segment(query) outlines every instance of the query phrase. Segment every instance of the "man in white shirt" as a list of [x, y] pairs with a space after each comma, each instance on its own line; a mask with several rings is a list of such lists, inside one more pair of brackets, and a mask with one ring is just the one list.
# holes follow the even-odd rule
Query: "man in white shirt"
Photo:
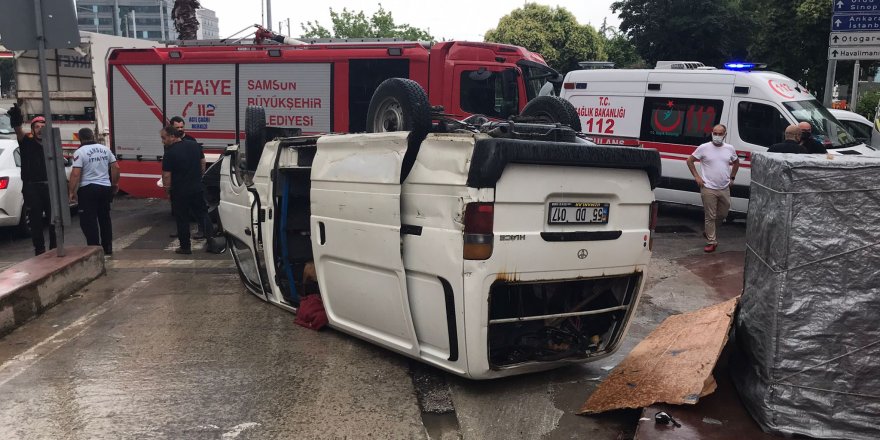
[[87, 244], [91, 246], [99, 245], [103, 247], [105, 255], [112, 255], [112, 226], [110, 216], [110, 206], [113, 196], [118, 190], [118, 183], [120, 175], [119, 168], [115, 157], [108, 147], [97, 143], [93, 131], [88, 128], [83, 128], [78, 132], [81, 145], [74, 153], [73, 167], [68, 184], [69, 197], [71, 201], [78, 201], [80, 214], [80, 226], [86, 238]]
[[[727, 215], [730, 207], [730, 185], [734, 180], [739, 167], [739, 161], [735, 148], [731, 145], [724, 142], [727, 130], [724, 125], [720, 124], [712, 128], [712, 141], [700, 145], [687, 160], [688, 167], [700, 189], [704, 212], [704, 235], [708, 241], [703, 250], [708, 253], [716, 250], [718, 244], [716, 234], [717, 227]], [[696, 171], [695, 160], [700, 160], [700, 173]]]

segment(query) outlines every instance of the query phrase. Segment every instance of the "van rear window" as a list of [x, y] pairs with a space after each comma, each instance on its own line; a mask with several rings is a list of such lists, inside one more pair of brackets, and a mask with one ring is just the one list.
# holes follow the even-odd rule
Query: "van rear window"
[[720, 122], [723, 109], [723, 100], [692, 99], [668, 97], [652, 97], [645, 100], [642, 125], [641, 140], [646, 141], [688, 145], [699, 145], [708, 141], [711, 135], [712, 127]]

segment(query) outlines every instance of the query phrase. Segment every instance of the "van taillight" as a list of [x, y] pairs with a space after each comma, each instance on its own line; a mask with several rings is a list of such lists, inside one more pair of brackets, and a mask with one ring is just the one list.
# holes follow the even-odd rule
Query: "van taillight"
[[491, 257], [493, 249], [494, 205], [491, 203], [470, 203], [465, 206], [464, 225], [464, 259], [471, 260], [485, 260]]
[[5, 189], [7, 189], [9, 184], [9, 177], [0, 177], [0, 190]]
[[569, 90], [575, 89], [575, 83], [564, 83], [563, 86], [564, 89]]
[[649, 236], [650, 234], [648, 246], [651, 251], [653, 247], [653, 237], [658, 217], [658, 205], [656, 201], [655, 201], [650, 204], [649, 223]]

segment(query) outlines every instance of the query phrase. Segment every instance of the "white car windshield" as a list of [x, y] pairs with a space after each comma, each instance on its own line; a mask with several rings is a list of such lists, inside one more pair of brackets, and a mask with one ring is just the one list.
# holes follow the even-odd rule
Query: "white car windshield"
[[816, 139], [824, 144], [826, 148], [833, 149], [851, 147], [859, 144], [860, 142], [854, 138], [840, 122], [823, 106], [816, 99], [810, 100], [786, 102], [783, 104], [794, 116], [797, 121], [802, 122], [808, 122], [812, 127], [812, 134]]
[[12, 128], [9, 116], [5, 114], [0, 114], [0, 134], [9, 134], [13, 132], [13, 128]]

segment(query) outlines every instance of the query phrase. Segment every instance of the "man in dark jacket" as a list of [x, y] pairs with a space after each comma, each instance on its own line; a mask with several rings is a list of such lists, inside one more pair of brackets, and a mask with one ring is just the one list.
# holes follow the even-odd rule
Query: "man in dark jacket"
[[801, 122], [797, 125], [801, 131], [799, 141], [809, 154], [827, 154], [826, 148], [812, 136], [812, 125], [808, 122]]
[[785, 129], [784, 138], [785, 138], [784, 142], [775, 144], [768, 148], [767, 153], [784, 153], [807, 154], [807, 150], [799, 142], [801, 130], [797, 125], [790, 125]]
[[[192, 254], [191, 239], [189, 226], [190, 214], [204, 222], [207, 217], [207, 207], [205, 203], [201, 178], [204, 168], [204, 159], [200, 145], [194, 142], [182, 140], [183, 132], [170, 125], [160, 131], [163, 144], [168, 147], [162, 162], [162, 174], [163, 186], [170, 197], [177, 226], [177, 230], [180, 246], [175, 252], [179, 254]], [[206, 232], [211, 233], [211, 226], [207, 224], [203, 226]]]
[[[44, 232], [46, 224], [44, 219], [52, 217], [47, 171], [42, 143], [42, 131], [45, 125], [45, 118], [41, 116], [34, 117], [31, 123], [31, 132], [26, 135], [22, 129], [23, 117], [20, 107], [15, 105], [7, 112], [18, 139], [21, 164], [22, 193], [24, 200], [24, 206], [27, 211], [27, 218], [32, 237], [35, 255], [39, 255], [46, 252]], [[54, 228], [50, 224], [49, 233], [49, 249], [54, 249], [56, 245], [56, 236]]]

